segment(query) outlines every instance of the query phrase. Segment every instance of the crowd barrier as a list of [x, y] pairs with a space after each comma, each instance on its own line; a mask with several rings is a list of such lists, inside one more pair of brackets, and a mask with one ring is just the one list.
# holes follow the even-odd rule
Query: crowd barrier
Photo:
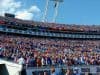
[[[56, 69], [60, 69], [58, 68], [65, 70], [66, 72], [68, 68], [69, 70], [69, 68], [73, 70], [74, 72], [74, 70], [78, 70], [78, 72], [82, 75], [89, 75], [86, 73], [91, 73], [91, 75], [100, 75], [100, 66], [95, 66], [91, 65], [93, 66], [88, 65], [90, 66], [86, 65], [84, 66], [59, 66], [54, 68]], [[51, 75], [51, 67], [37, 67], [33, 68], [29, 67], [31, 68], [26, 68], [26, 75], [44, 75], [44, 73], [47, 73], [45, 75]]]

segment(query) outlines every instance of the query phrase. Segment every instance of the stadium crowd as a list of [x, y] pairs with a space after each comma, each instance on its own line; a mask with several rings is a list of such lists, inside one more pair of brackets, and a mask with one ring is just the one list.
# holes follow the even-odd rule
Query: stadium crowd
[[100, 65], [100, 52], [99, 54], [100, 48], [100, 41], [88, 40], [74, 40], [64, 39], [48, 38], [32, 37], [18, 36], [12, 35], [0, 34], [0, 57], [8, 60], [12, 60], [14, 62], [21, 64], [23, 64], [30, 67], [37, 67], [46, 66], [50, 66], [54, 65], [55, 66], [62, 65], [66, 65], [70, 66], [75, 65]]

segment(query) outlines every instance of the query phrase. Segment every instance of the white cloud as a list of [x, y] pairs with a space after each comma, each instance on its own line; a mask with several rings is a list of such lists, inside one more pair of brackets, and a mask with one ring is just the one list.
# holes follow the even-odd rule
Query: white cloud
[[31, 6], [29, 10], [29, 12], [36, 12], [36, 13], [40, 12], [40, 9], [36, 6]]
[[34, 14], [27, 11], [18, 11], [16, 14], [16, 18], [27, 20], [31, 20], [34, 16]]
[[28, 20], [32, 20], [30, 19], [34, 18], [35, 15], [35, 17], [38, 16], [40, 13], [40, 9], [35, 5], [30, 7], [26, 9], [22, 7], [22, 2], [21, 1], [9, 0], [0, 0], [0, 15], [4, 15], [4, 13], [11, 13], [16, 15], [16, 18], [24, 19]]
[[6, 12], [11, 13], [15, 13], [17, 11], [15, 10], [21, 7], [21, 2], [15, 2], [15, 0], [1, 0], [0, 5], [0, 15], [2, 15]]
[[36, 16], [38, 17], [38, 15], [40, 11], [40, 9], [36, 6], [32, 6], [28, 9], [25, 9], [21, 11], [16, 12], [16, 18], [25, 19], [26, 20], [30, 20]]

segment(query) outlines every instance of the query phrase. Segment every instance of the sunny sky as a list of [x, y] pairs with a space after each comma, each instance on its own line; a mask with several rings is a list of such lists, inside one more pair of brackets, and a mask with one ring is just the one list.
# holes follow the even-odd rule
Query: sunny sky
[[[100, 23], [100, 0], [64, 0], [64, 2], [59, 4], [61, 5], [60, 6], [58, 11], [59, 11], [56, 21], [57, 23], [68, 24], [83, 24], [87, 25], [86, 24], [90, 25], [94, 24], [99, 25]], [[0, 15], [2, 15], [6, 12], [12, 13], [17, 15], [15, 16], [18, 18], [29, 20], [32, 20], [41, 21], [43, 16], [46, 0], [0, 0]], [[54, 3], [52, 2], [50, 2], [49, 7], [47, 19], [48, 22], [52, 22], [53, 13], [54, 7]]]

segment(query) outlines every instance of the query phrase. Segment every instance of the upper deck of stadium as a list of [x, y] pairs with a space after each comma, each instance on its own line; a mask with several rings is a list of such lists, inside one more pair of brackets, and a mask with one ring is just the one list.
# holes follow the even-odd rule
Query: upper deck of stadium
[[100, 39], [100, 26], [98, 25], [90, 25], [92, 26], [88, 25], [83, 25], [67, 24], [61, 24], [53, 23], [43, 22], [39, 22], [26, 20], [16, 19], [18, 18], [3, 16], [5, 17], [1, 16], [0, 17], [0, 32], [7, 32], [12, 33], [16, 34], [15, 33], [19, 34], [23, 35], [21, 34], [28, 35], [37, 36], [41, 37], [39, 36], [45, 37], [43, 36], [48, 37], [53, 37], [62, 38], [66, 38], [70, 39], [68, 38], [75, 39]]
[[59, 31], [64, 32], [72, 31], [73, 33], [73, 31], [76, 32], [74, 31], [79, 32], [100, 32], [100, 26], [98, 25], [84, 25], [70, 24], [59, 24], [55, 23], [41, 22], [31, 21], [27, 20], [23, 20], [15, 18], [6, 17], [0, 16], [0, 24], [11, 25], [23, 27], [32, 28], [36, 27], [40, 29], [47, 30]]

